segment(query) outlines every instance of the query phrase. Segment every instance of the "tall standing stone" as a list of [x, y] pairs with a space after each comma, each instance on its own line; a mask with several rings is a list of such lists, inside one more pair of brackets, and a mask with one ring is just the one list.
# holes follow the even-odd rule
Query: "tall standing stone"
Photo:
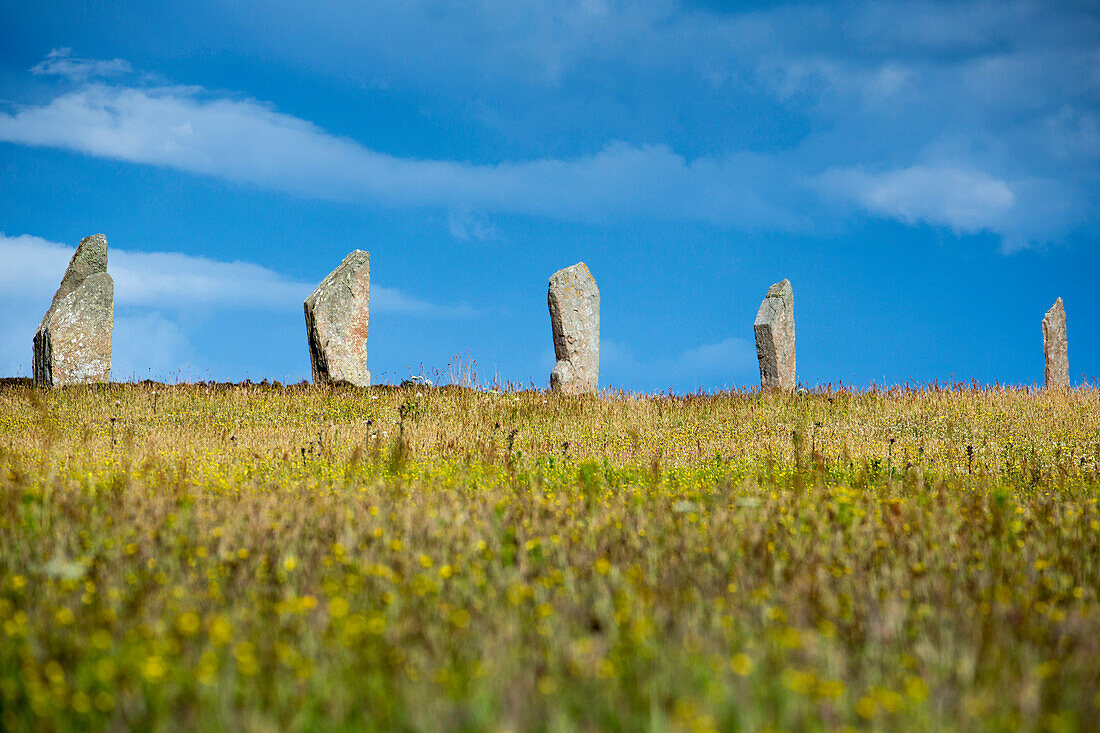
[[113, 280], [107, 272], [107, 239], [102, 233], [83, 238], [74, 254], [50, 306], [36, 331], [33, 341], [33, 373], [35, 385], [60, 386], [83, 383], [108, 381], [110, 377], [113, 328]]
[[778, 389], [793, 391], [796, 386], [795, 353], [795, 332], [793, 310], [793, 290], [788, 279], [771, 286], [758, 311], [754, 324], [754, 328], [762, 389]]
[[569, 394], [595, 393], [598, 389], [600, 327], [600, 294], [595, 281], [586, 265], [582, 262], [558, 271], [549, 280], [548, 302], [557, 362], [550, 375], [551, 388]]
[[1045, 384], [1047, 388], [1061, 388], [1070, 386], [1068, 360], [1068, 348], [1065, 311], [1062, 299], [1058, 298], [1054, 304], [1045, 314], [1042, 323], [1045, 360]]
[[369, 253], [356, 249], [346, 257], [339, 266], [330, 273], [304, 302], [305, 317], [314, 384], [345, 383], [357, 386], [369, 386], [371, 382], [367, 361], [366, 343], [368, 336], [369, 308]]

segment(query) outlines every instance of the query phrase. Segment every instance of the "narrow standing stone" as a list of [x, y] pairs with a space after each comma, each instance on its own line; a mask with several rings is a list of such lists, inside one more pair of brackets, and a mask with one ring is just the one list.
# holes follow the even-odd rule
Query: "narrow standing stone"
[[1066, 324], [1066, 315], [1062, 299], [1058, 298], [1054, 304], [1045, 314], [1042, 323], [1045, 360], [1045, 384], [1047, 388], [1061, 388], [1070, 386], [1068, 362], [1068, 346]]
[[796, 384], [795, 355], [795, 332], [793, 310], [793, 290], [788, 279], [771, 286], [758, 311], [754, 324], [754, 328], [762, 389], [778, 389], [794, 391]]
[[595, 393], [598, 389], [600, 327], [600, 294], [595, 281], [586, 265], [582, 262], [558, 271], [549, 280], [548, 302], [557, 362], [550, 375], [551, 388], [569, 394]]
[[304, 302], [304, 309], [314, 384], [346, 383], [357, 386], [369, 386], [371, 381], [367, 361], [366, 343], [368, 336], [369, 308], [369, 253], [356, 249], [346, 257], [339, 266], [330, 273]]
[[35, 385], [60, 386], [83, 383], [109, 381], [111, 365], [113, 326], [113, 280], [107, 272], [107, 239], [102, 233], [83, 238], [74, 254], [50, 306], [36, 331], [33, 341], [33, 373]]

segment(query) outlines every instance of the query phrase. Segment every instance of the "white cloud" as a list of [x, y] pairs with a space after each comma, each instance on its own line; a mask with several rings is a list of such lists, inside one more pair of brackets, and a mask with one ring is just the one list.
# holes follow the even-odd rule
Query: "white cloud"
[[[115, 301], [117, 305], [178, 309], [204, 306], [269, 309], [285, 309], [300, 304], [312, 289], [309, 285], [288, 280], [270, 269], [246, 262], [219, 262], [203, 257], [175, 253], [139, 252], [111, 247], [109, 253], [109, 271], [115, 283]], [[8, 265], [0, 271], [0, 289], [6, 296], [41, 300], [46, 306], [57, 287], [75, 248], [29, 235], [10, 237], [0, 234], [0, 260]]]
[[[117, 305], [173, 310], [201, 308], [221, 308], [275, 310], [300, 310], [303, 301], [317, 285], [291, 280], [268, 268], [248, 262], [221, 262], [198, 256], [175, 253], [134, 251], [110, 247], [108, 269], [115, 283], [115, 301]], [[58, 285], [75, 248], [29, 235], [9, 237], [0, 232], [0, 261], [6, 264], [0, 271], [0, 297], [41, 302], [44, 311]], [[478, 312], [467, 304], [439, 305], [411, 296], [396, 288], [371, 285], [371, 313], [389, 313], [433, 317], [469, 317]]]
[[91, 78], [117, 76], [131, 73], [132, 69], [129, 63], [122, 59], [103, 60], [85, 59], [73, 57], [71, 48], [58, 48], [51, 51], [44, 60], [30, 70], [37, 75], [55, 75], [64, 77], [72, 81], [83, 82]]
[[687, 159], [666, 146], [611, 143], [599, 152], [567, 160], [547, 159], [479, 165], [455, 161], [408, 159], [377, 152], [346, 138], [331, 135], [310, 122], [281, 113], [258, 101], [211, 95], [196, 87], [133, 88], [92, 84], [57, 97], [49, 103], [0, 114], [0, 141], [68, 149], [111, 159], [169, 167], [314, 198], [404, 206], [440, 206], [459, 211], [484, 210], [586, 220], [634, 216], [715, 221], [746, 226], [795, 226], [798, 218], [769, 197], [792, 188], [788, 172], [765, 156], [745, 152], [722, 158]]
[[[426, 0], [381, 0], [368, 8], [327, 0], [307, 6], [285, 0], [245, 0], [218, 8], [214, 24], [234, 52], [266, 55], [314, 71], [354, 95], [381, 79], [397, 94], [413, 90], [429, 99], [440, 124], [481, 125], [496, 129], [512, 150], [538, 151], [525, 158], [486, 163], [393, 156], [248, 98], [183, 86], [149, 87], [137, 82], [88, 83], [95, 76], [126, 73], [127, 62], [80, 59], [58, 48], [35, 71], [62, 74], [82, 84], [42, 105], [0, 111], [0, 140], [74, 150], [101, 157], [167, 167], [313, 198], [399, 207], [426, 206], [448, 210], [447, 229], [462, 242], [496, 237], [489, 215], [508, 213], [581, 221], [645, 218], [701, 221], [749, 229], [826, 230], [832, 213], [803, 186], [823, 171], [850, 171], [848, 196], [875, 213], [909, 222], [932, 222], [960, 233], [996, 231], [1010, 248], [1057, 240], [1096, 212], [1099, 152], [1094, 111], [1100, 101], [1100, 17], [1072, 4], [1049, 8], [1036, 0], [933, 2], [925, 0], [876, 0], [864, 3], [803, 2], [728, 12], [679, 0], [604, 1], [478, 0], [453, 5]], [[964, 186], [975, 183], [959, 206], [934, 199], [927, 176]], [[409, 37], [437, 51], [433, 54], [408, 54]], [[1048, 194], [1055, 189], [1065, 192], [1056, 206]]]
[[[303, 300], [316, 286], [292, 280], [270, 269], [247, 262], [220, 262], [203, 257], [176, 253], [139, 252], [110, 247], [107, 267], [115, 282], [115, 308], [113, 378], [118, 379], [168, 378], [173, 374], [195, 376], [202, 370], [201, 356], [192, 345], [200, 328], [208, 335], [228, 328], [245, 311], [266, 311], [281, 323], [288, 317], [300, 320]], [[14, 375], [30, 373], [32, 337], [58, 286], [75, 248], [30, 235], [10, 236], [0, 235], [0, 307], [5, 315], [0, 321], [0, 374]], [[439, 319], [475, 317], [481, 313], [468, 304], [442, 305], [416, 298], [397, 288], [371, 285], [371, 315], [390, 314]]]
[[1008, 184], [983, 172], [947, 167], [917, 166], [875, 174], [858, 169], [833, 170], [822, 175], [817, 182], [823, 190], [853, 199], [868, 211], [881, 216], [898, 219], [910, 224], [923, 223], [951, 228], [955, 233], [973, 233], [985, 230], [1004, 233], [1017, 198]]

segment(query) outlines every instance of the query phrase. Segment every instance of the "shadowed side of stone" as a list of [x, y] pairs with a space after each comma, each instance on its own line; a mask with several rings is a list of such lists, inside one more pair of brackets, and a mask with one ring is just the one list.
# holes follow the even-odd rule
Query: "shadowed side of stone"
[[551, 388], [569, 394], [596, 393], [598, 388], [600, 324], [600, 295], [594, 279], [586, 265], [582, 262], [558, 271], [549, 280], [548, 302], [557, 362], [550, 375]]
[[1062, 299], [1058, 298], [1054, 304], [1045, 314], [1042, 323], [1045, 361], [1045, 384], [1047, 388], [1061, 388], [1070, 386], [1068, 360], [1068, 345], [1066, 325], [1066, 315]]
[[33, 374], [35, 385], [52, 386], [108, 381], [110, 377], [113, 329], [113, 280], [107, 272], [107, 241], [104, 235], [97, 234], [83, 239], [73, 256], [50, 306], [35, 334], [33, 344]]
[[795, 332], [793, 310], [793, 290], [788, 279], [771, 286], [758, 311], [754, 324], [754, 328], [762, 389], [778, 389], [793, 391], [796, 386], [795, 355]]
[[306, 326], [314, 384], [346, 383], [357, 386], [369, 386], [371, 382], [370, 372], [367, 366], [367, 345], [369, 318], [369, 282], [370, 278], [369, 253], [355, 249], [330, 273], [304, 302]]

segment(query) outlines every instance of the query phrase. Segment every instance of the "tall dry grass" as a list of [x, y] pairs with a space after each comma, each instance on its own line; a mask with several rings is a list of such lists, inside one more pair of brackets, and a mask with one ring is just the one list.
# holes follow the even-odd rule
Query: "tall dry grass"
[[909, 389], [867, 393], [570, 398], [539, 392], [488, 393], [469, 389], [118, 385], [41, 392], [10, 384], [0, 388], [0, 723], [9, 730], [113, 728], [214, 729], [790, 729], [1093, 729], [1100, 710], [1100, 391]]

